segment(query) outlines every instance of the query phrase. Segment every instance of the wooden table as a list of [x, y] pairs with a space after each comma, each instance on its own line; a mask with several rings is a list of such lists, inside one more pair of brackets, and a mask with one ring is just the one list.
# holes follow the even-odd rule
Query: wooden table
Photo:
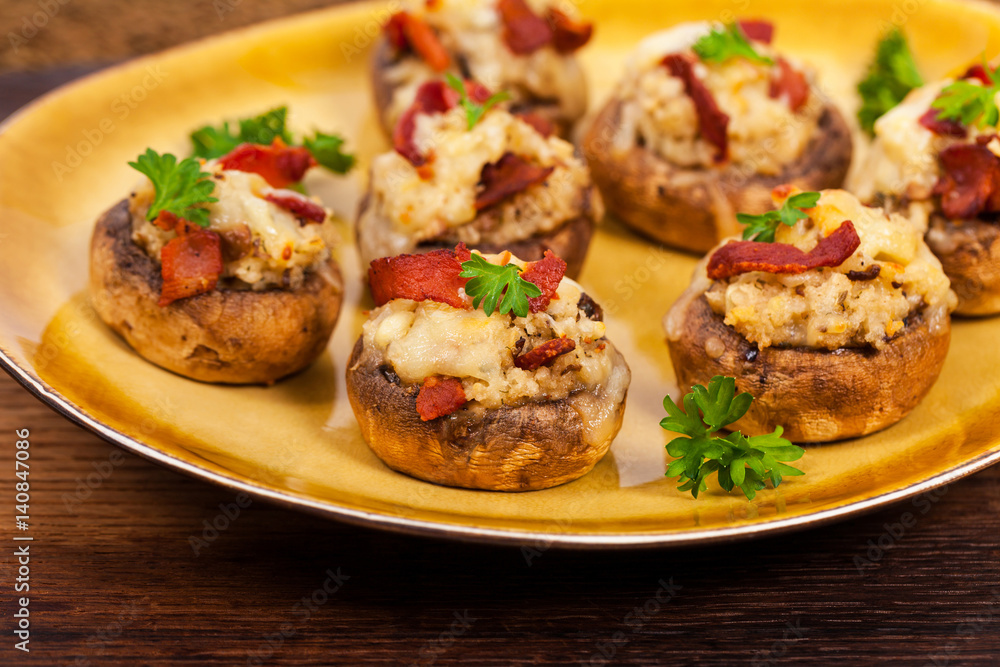
[[[335, 523], [252, 502], [247, 508], [227, 491], [170, 472], [108, 444], [57, 415], [8, 378], [0, 374], [0, 442], [10, 455], [16, 429], [31, 429], [31, 653], [17, 652], [11, 632], [16, 564], [10, 540], [13, 508], [4, 511], [3, 626], [0, 665], [206, 664], [233, 665], [423, 664], [646, 664], [854, 665], [886, 660], [908, 665], [1000, 665], [1000, 465], [961, 481], [916, 506], [909, 500], [856, 520], [780, 537], [702, 549], [595, 552], [486, 547], [408, 537]], [[80, 70], [0, 76], [0, 118], [45, 89], [80, 74]], [[237, 516], [216, 537], [205, 525], [221, 515], [220, 504]], [[11, 493], [14, 472], [4, 465], [2, 488]], [[906, 513], [917, 516], [915, 525], [902, 526]]]

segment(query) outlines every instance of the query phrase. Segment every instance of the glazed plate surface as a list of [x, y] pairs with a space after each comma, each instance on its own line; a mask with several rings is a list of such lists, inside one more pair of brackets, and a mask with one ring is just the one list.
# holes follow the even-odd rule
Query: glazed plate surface
[[[698, 500], [676, 490], [676, 480], [664, 478], [670, 435], [659, 428], [664, 394], [678, 395], [661, 328], [661, 317], [687, 284], [696, 258], [654, 246], [608, 220], [595, 238], [581, 282], [607, 312], [608, 334], [630, 362], [633, 376], [624, 425], [608, 456], [583, 479], [552, 489], [518, 495], [443, 488], [398, 474], [384, 466], [362, 441], [344, 389], [344, 366], [370, 304], [364, 295], [349, 226], [371, 158], [388, 147], [377, 126], [366, 76], [369, 39], [396, 4], [383, 2], [335, 8], [247, 29], [122, 65], [58, 90], [15, 115], [0, 129], [0, 363], [18, 380], [61, 413], [130, 451], [182, 472], [292, 507], [352, 522], [407, 532], [493, 542], [541, 542], [580, 547], [621, 547], [721, 541], [800, 528], [851, 515], [940, 486], [1000, 460], [1000, 319], [956, 321], [951, 351], [939, 381], [917, 410], [896, 426], [867, 438], [808, 448], [798, 465], [807, 473], [749, 500], [713, 487]], [[147, 147], [186, 155], [188, 132], [202, 125], [259, 113], [287, 103], [293, 131], [341, 131], [361, 161], [350, 177], [311, 174], [306, 184], [343, 218], [338, 254], [348, 286], [346, 304], [326, 355], [304, 372], [268, 388], [200, 385], [145, 362], [97, 320], [85, 293], [89, 236], [98, 215], [128, 194], [138, 175], [126, 165]], [[852, 91], [882, 29], [894, 21], [905, 28], [925, 77], [945, 76], [978, 56], [1000, 51], [1000, 13], [986, 5], [935, 0], [907, 3], [887, 0], [756, 0], [747, 11], [776, 22], [776, 46], [817, 66], [824, 88], [851, 116], [857, 104]], [[582, 0], [580, 10], [598, 25], [594, 42], [583, 51], [593, 109], [605, 99], [630, 48], [646, 33], [683, 20], [731, 19], [745, 4], [731, 0], [665, 3], [659, 0]]]

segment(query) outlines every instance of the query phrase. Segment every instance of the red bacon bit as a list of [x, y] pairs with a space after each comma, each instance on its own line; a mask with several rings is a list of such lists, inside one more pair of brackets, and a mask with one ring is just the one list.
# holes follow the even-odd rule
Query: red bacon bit
[[406, 37], [404, 27], [408, 13], [400, 11], [391, 16], [384, 27], [384, 31], [389, 42], [397, 51], [403, 51], [409, 48], [408, 41]]
[[425, 379], [416, 399], [416, 409], [422, 421], [428, 421], [451, 414], [463, 406], [467, 401], [461, 382], [456, 378], [452, 377], [430, 376]]
[[794, 112], [799, 110], [809, 98], [810, 91], [808, 82], [804, 74], [792, 67], [790, 63], [784, 58], [779, 58], [777, 62], [778, 70], [771, 80], [769, 94], [772, 99], [777, 99], [786, 94], [790, 109]]
[[776, 274], [798, 274], [815, 268], [840, 266], [860, 246], [860, 240], [852, 222], [848, 220], [843, 222], [839, 228], [821, 241], [808, 254], [789, 244], [748, 241], [731, 241], [715, 252], [710, 259], [707, 270], [709, 279], [719, 280], [754, 271], [760, 271]]
[[420, 57], [429, 66], [436, 72], [444, 72], [451, 65], [451, 59], [435, 32], [427, 23], [418, 17], [402, 11], [404, 16], [402, 20], [402, 32], [406, 42]]
[[468, 261], [471, 254], [462, 243], [454, 250], [438, 250], [423, 254], [409, 254], [377, 259], [371, 262], [369, 270], [369, 283], [376, 306], [381, 306], [393, 299], [404, 298], [419, 301], [429, 300], [464, 309], [472, 307], [470, 300], [459, 293], [468, 280], [459, 276], [462, 270], [461, 262]]
[[543, 182], [554, 171], [554, 167], [542, 167], [535, 165], [516, 155], [507, 151], [497, 163], [484, 165], [479, 183], [483, 188], [476, 197], [475, 206], [478, 211], [483, 210], [500, 202], [512, 195], [522, 191], [533, 185]]
[[529, 263], [521, 274], [521, 278], [536, 285], [543, 292], [539, 297], [528, 298], [531, 312], [540, 312], [546, 310], [551, 300], [556, 297], [556, 291], [566, 271], [567, 263], [550, 250], [546, 250], [541, 260]]
[[960, 220], [976, 218], [982, 213], [1000, 211], [1000, 159], [982, 143], [954, 145], [944, 150], [939, 155], [943, 173], [934, 189], [934, 194], [941, 196], [941, 208], [946, 217], [953, 220]]
[[680, 54], [670, 54], [663, 59], [662, 64], [668, 68], [671, 74], [683, 81], [686, 93], [693, 101], [698, 117], [701, 134], [707, 141], [718, 149], [714, 159], [716, 163], [723, 163], [728, 158], [728, 143], [727, 130], [730, 117], [721, 111], [711, 93], [702, 81], [695, 75], [691, 60]]
[[176, 237], [163, 246], [161, 254], [163, 284], [158, 305], [162, 307], [166, 306], [174, 301], [210, 291], [214, 289], [223, 270], [222, 254], [219, 235], [211, 231], [200, 229], [184, 235]]
[[309, 151], [303, 147], [289, 147], [279, 138], [275, 138], [270, 146], [255, 144], [242, 144], [218, 160], [224, 169], [260, 174], [272, 187], [283, 188], [301, 181], [306, 171], [317, 163]]
[[509, 49], [514, 53], [520, 55], [530, 54], [552, 42], [553, 34], [548, 23], [528, 6], [524, 0], [498, 0], [497, 9], [504, 25], [503, 38]]
[[165, 210], [161, 210], [153, 221], [154, 225], [165, 231], [169, 231], [175, 229], [179, 220], [177, 216], [171, 212]]
[[521, 112], [516, 115], [518, 118], [532, 127], [544, 138], [548, 138], [554, 135], [555, 129], [552, 123], [547, 119], [539, 114], [532, 112]]
[[767, 44], [771, 44], [774, 33], [774, 26], [771, 22], [763, 20], [742, 20], [737, 22], [740, 29], [747, 39]]
[[920, 125], [932, 132], [940, 136], [946, 136], [960, 138], [965, 138], [967, 135], [967, 130], [959, 121], [952, 119], [944, 119], [938, 118], [940, 111], [937, 109], [931, 108], [920, 117], [919, 121]]
[[274, 192], [266, 194], [264, 199], [278, 206], [287, 210], [297, 217], [311, 222], [322, 223], [326, 218], [326, 212], [323, 207], [307, 198], [291, 191], [286, 192]]
[[393, 133], [393, 143], [396, 151], [416, 167], [420, 167], [428, 162], [428, 157], [423, 155], [414, 143], [414, 135], [416, 128], [416, 117], [421, 114], [429, 114], [444, 113], [456, 106], [460, 96], [443, 81], [430, 81], [421, 85], [417, 92], [413, 103], [403, 114], [398, 121]]
[[975, 78], [985, 85], [992, 85], [992, 82], [986, 70], [982, 64], [978, 63], [969, 67], [966, 71], [960, 78], [965, 79]]
[[574, 350], [576, 345], [573, 340], [566, 338], [559, 338], [544, 342], [528, 352], [514, 358], [514, 365], [519, 369], [532, 371], [542, 366], [546, 366], [554, 362], [556, 358]]
[[546, 19], [552, 32], [552, 43], [557, 52], [564, 54], [572, 53], [587, 44], [593, 35], [593, 24], [576, 21], [568, 15], [556, 8], [552, 7], [548, 10]]

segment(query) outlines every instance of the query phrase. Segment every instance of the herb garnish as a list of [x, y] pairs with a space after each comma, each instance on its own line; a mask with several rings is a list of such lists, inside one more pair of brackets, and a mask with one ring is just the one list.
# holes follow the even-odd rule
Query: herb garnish
[[803, 456], [804, 450], [782, 437], [783, 429], [779, 425], [772, 434], [748, 437], [737, 431], [718, 438], [717, 431], [743, 417], [754, 399], [749, 393], [735, 395], [735, 379], [730, 377], [716, 376], [710, 380], [707, 390], [703, 385], [696, 385], [683, 397], [684, 410], [678, 407], [668, 395], [664, 400], [664, 406], [669, 416], [661, 421], [661, 427], [687, 436], [675, 438], [667, 446], [668, 453], [677, 458], [668, 467], [666, 476], [687, 479], [677, 488], [681, 491], [690, 491], [694, 497], [707, 488], [706, 478], [717, 472], [719, 485], [727, 492], [738, 486], [748, 499], [753, 499], [757, 491], [765, 489], [767, 479], [777, 488], [784, 476], [804, 475], [801, 471], [779, 461], [796, 461]]
[[[286, 126], [287, 116], [287, 107], [281, 106], [254, 117], [238, 120], [239, 132], [234, 132], [228, 121], [217, 127], [207, 125], [191, 133], [194, 156], [209, 159], [217, 158], [227, 154], [241, 144], [246, 143], [269, 145], [276, 139], [280, 139], [286, 144], [292, 145], [296, 143]], [[338, 136], [317, 132], [313, 137], [305, 137], [302, 143], [310, 152], [319, 164], [333, 172], [344, 174], [353, 167], [355, 160], [354, 156], [341, 150], [344, 139]]]
[[473, 298], [473, 307], [478, 308], [481, 304], [487, 317], [497, 310], [503, 315], [512, 311], [519, 317], [527, 316], [530, 306], [528, 298], [541, 296], [541, 291], [538, 286], [521, 277], [522, 270], [515, 264], [500, 266], [490, 263], [478, 254], [473, 254], [469, 260], [462, 263], [461, 277], [471, 278], [465, 286], [466, 293]]
[[802, 210], [814, 208], [822, 194], [818, 192], [805, 192], [789, 197], [778, 211], [769, 211], [761, 215], [737, 214], [737, 221], [746, 226], [743, 232], [743, 239], [769, 243], [773, 243], [775, 239], [775, 233], [780, 223], [790, 227], [795, 225], [798, 220], [810, 217]]
[[453, 74], [447, 73], [446, 78], [448, 86], [460, 94], [459, 104], [465, 109], [468, 126], [467, 130], [472, 130], [481, 119], [486, 112], [499, 103], [510, 98], [509, 92], [501, 91], [493, 94], [482, 104], [476, 102], [470, 99], [466, 90], [465, 83]]
[[915, 64], [912, 54], [905, 36], [898, 27], [894, 27], [878, 43], [874, 60], [869, 66], [865, 78], [859, 82], [857, 89], [862, 100], [862, 104], [857, 114], [861, 127], [870, 135], [874, 135], [874, 124], [877, 119], [901, 102], [912, 89], [922, 86], [924, 82]]
[[195, 158], [190, 157], [178, 162], [175, 156], [169, 153], [161, 155], [150, 148], [135, 161], [128, 164], [149, 178], [155, 188], [155, 196], [147, 214], [147, 220], [154, 221], [161, 211], [165, 211], [203, 227], [209, 227], [208, 210], [201, 205], [217, 202], [217, 199], [211, 196], [214, 191], [215, 183], [210, 174], [201, 171], [201, 163]]
[[944, 88], [931, 105], [932, 108], [940, 110], [936, 118], [957, 120], [966, 126], [977, 125], [982, 128], [996, 125], [1000, 119], [1000, 112], [994, 98], [1000, 91], [1000, 68], [992, 69], [984, 59], [983, 68], [991, 82], [990, 86], [965, 80], [958, 80]]
[[694, 51], [702, 61], [709, 62], [722, 63], [736, 57], [742, 57], [756, 63], [769, 65], [773, 65], [773, 60], [756, 52], [737, 23], [729, 23], [720, 28], [713, 28], [712, 32], [700, 38], [693, 46]]

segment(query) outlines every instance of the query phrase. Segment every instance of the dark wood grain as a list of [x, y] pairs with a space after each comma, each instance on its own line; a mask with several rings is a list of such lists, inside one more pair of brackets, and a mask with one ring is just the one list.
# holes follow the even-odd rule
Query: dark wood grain
[[[230, 492], [170, 472], [107, 444], [53, 412], [0, 373], [0, 449], [4, 502], [12, 498], [14, 429], [31, 430], [31, 654], [13, 650], [13, 508], [3, 510], [3, 626], [0, 665], [271, 664], [275, 665], [452, 664], [676, 664], [825, 665], [829, 664], [988, 665], [1000, 663], [1000, 466], [953, 484], [922, 513], [910, 500], [853, 521], [780, 537], [712, 548], [594, 553], [478, 546], [407, 537], [344, 525], [253, 502], [196, 553], [191, 544], [220, 513], [220, 506], [239, 502]], [[42, 89], [78, 73], [58, 70], [32, 78], [34, 88], [0, 77], [6, 112]], [[917, 521], [896, 538], [890, 535], [909, 512]], [[309, 610], [300, 600], [314, 594], [328, 601]], [[868, 554], [881, 538], [886, 549]]]

